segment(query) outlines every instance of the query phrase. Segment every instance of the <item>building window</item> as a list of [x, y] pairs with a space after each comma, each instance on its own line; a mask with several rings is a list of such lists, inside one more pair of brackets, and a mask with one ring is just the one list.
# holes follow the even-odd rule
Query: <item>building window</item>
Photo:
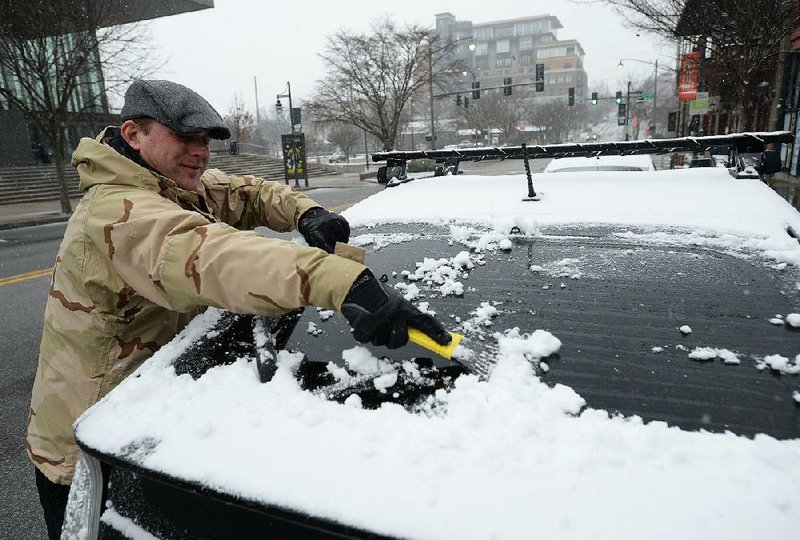
[[533, 22], [524, 22], [520, 23], [515, 23], [514, 28], [515, 35], [519, 36], [526, 35], [530, 35], [534, 33], [534, 26]]
[[533, 56], [529, 54], [525, 54], [527, 55], [520, 55], [519, 60], [520, 65], [531, 65], [533, 62]]
[[566, 50], [566, 54], [569, 55], [574, 55], [575, 53], [575, 47], [567, 47]]
[[496, 43], [496, 52], [499, 53], [506, 53], [510, 52], [510, 41], [508, 40], [498, 40]]
[[566, 56], [568, 51], [563, 47], [550, 47], [548, 48], [542, 48], [536, 51], [537, 58], [549, 58], [562, 56]]
[[512, 62], [512, 61], [511, 57], [496, 57], [496, 65], [495, 67], [499, 68], [506, 67], [510, 67]]
[[514, 35], [514, 26], [505, 26], [503, 27], [497, 27], [494, 33], [495, 39], [505, 38], [506, 37], [510, 37]]
[[564, 69], [571, 69], [573, 67], [571, 62], [570, 64], [569, 62], [563, 65]]
[[521, 38], [519, 41], [519, 50], [531, 50], [533, 47], [533, 40], [530, 36], [525, 38]]
[[477, 55], [487, 55], [488, 53], [488, 43], [484, 42], [476, 44], [476, 48], [474, 54]]
[[481, 41], [487, 41], [493, 39], [493, 32], [491, 27], [484, 28], [475, 28], [474, 32], [474, 36], [476, 40]]

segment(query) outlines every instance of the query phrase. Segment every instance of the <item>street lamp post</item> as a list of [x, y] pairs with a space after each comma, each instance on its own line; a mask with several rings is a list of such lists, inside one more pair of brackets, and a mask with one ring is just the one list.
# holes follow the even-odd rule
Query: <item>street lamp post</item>
[[[281, 98], [288, 98], [289, 102], [289, 114], [293, 155], [295, 162], [292, 169], [292, 174], [294, 181], [294, 188], [299, 190], [300, 186], [297, 175], [298, 161], [299, 158], [297, 149], [298, 147], [298, 142], [295, 137], [296, 132], [293, 114], [293, 108], [290, 82], [287, 81], [287, 93], [283, 94], [277, 94], [275, 108], [278, 113], [282, 112], [283, 107], [281, 102]], [[306, 185], [308, 183], [306, 175]]]
[[287, 81], [287, 93], [283, 94], [277, 94], [277, 98], [275, 107], [277, 112], [281, 112], [283, 108], [280, 98], [288, 98], [289, 102], [289, 114], [291, 133], [293, 136], [295, 133], [295, 125], [293, 115], [293, 109], [290, 82]]
[[428, 51], [428, 68], [429, 90], [431, 137], [431, 149], [436, 151], [435, 120], [433, 86], [433, 67], [432, 40], [430, 36], [428, 36], [428, 43], [427, 47]]
[[[628, 61], [633, 61], [655, 66], [654, 67], [654, 81], [653, 104], [653, 115], [652, 119], [653, 131], [653, 135], [655, 138], [656, 131], [657, 109], [657, 93], [658, 71], [658, 60], [652, 62], [630, 58], [621, 58], [617, 67], [621, 69], [624, 67], [623, 60]], [[629, 101], [626, 105], [626, 125], [627, 123], [627, 110], [630, 106]], [[628, 84], [628, 92], [630, 92], [630, 81]]]

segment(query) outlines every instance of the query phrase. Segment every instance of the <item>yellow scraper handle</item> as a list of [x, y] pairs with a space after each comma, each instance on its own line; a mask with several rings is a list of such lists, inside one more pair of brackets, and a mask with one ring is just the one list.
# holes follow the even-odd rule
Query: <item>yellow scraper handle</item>
[[463, 335], [453, 332], [449, 332], [452, 338], [450, 342], [446, 345], [441, 345], [422, 332], [412, 327], [408, 327], [408, 335], [409, 341], [421, 346], [447, 359], [451, 359], [454, 351], [462, 339]]

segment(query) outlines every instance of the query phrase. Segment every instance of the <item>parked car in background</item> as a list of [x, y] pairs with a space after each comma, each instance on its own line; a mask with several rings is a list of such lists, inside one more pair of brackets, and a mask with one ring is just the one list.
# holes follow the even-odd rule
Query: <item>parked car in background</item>
[[338, 149], [328, 157], [328, 163], [341, 163], [347, 161], [347, 154], [342, 151]]
[[[466, 337], [456, 361], [439, 358], [413, 344], [393, 351], [354, 343], [344, 320], [330, 312], [307, 307], [291, 336], [272, 341], [274, 323], [210, 309], [76, 422], [75, 435], [84, 453], [71, 496], [68, 523], [73, 531], [100, 529], [101, 537], [200, 537], [502, 539], [535, 538], [795, 538], [800, 510], [800, 214], [759, 179], [738, 179], [721, 167], [619, 173], [615, 170], [536, 175], [533, 198], [520, 160], [520, 174], [490, 177], [462, 174], [408, 180], [360, 202], [344, 212], [352, 227], [351, 242], [367, 249], [367, 264], [392, 288]], [[274, 377], [264, 384], [255, 376], [266, 345], [281, 340]], [[101, 507], [100, 462], [112, 467], [108, 506]], [[421, 153], [377, 154], [396, 168]]]
[[545, 173], [563, 172], [612, 171], [621, 172], [626, 171], [630, 172], [639, 171], [654, 171], [655, 167], [651, 155], [635, 155], [613, 156], [602, 155], [604, 156], [584, 157], [568, 157], [553, 159], [544, 169]]

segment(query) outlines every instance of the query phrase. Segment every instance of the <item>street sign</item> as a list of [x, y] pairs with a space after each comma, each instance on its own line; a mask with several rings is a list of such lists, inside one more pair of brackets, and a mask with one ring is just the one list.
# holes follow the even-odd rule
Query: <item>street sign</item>
[[709, 108], [709, 92], [696, 92], [696, 99], [689, 102], [689, 115], [703, 115], [707, 113]]
[[287, 134], [281, 136], [282, 141], [285, 181], [288, 186], [290, 178], [294, 178], [296, 187], [298, 178], [303, 178], [307, 182], [308, 176], [306, 162], [305, 138], [303, 133], [299, 134]]
[[642, 98], [643, 96], [644, 100], [652, 100], [654, 96], [653, 97], [653, 93], [649, 92], [644, 92]]

